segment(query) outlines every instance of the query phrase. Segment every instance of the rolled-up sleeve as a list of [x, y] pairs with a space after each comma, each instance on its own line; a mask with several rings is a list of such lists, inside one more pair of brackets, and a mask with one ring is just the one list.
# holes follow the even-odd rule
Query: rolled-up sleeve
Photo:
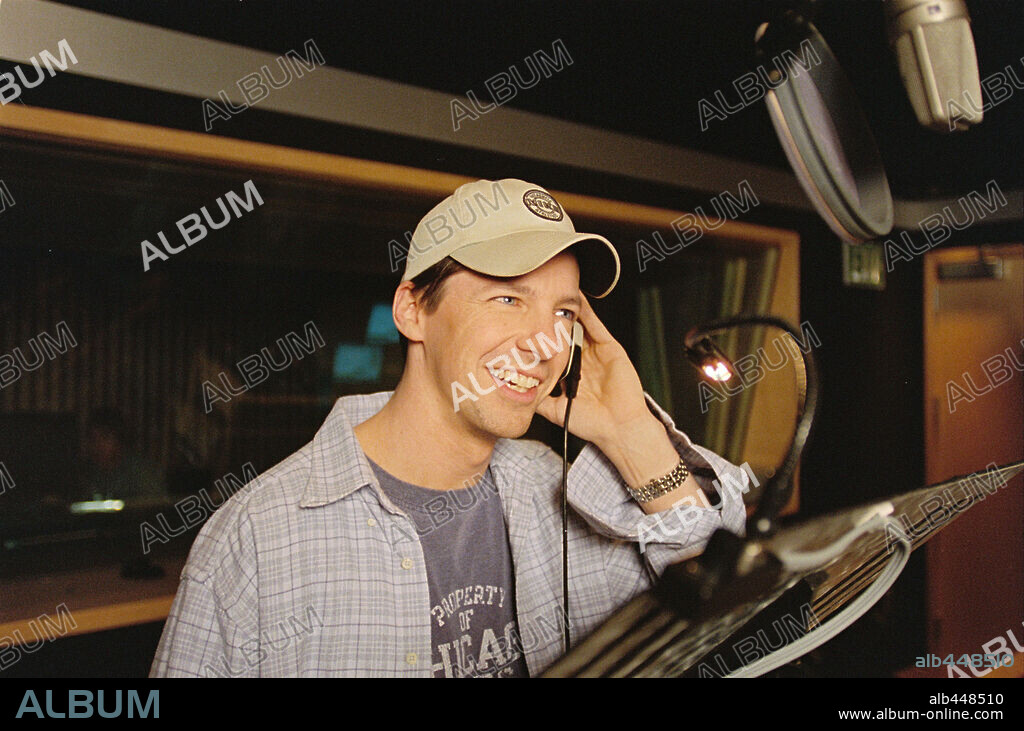
[[610, 460], [592, 444], [587, 444], [573, 464], [568, 475], [568, 498], [570, 503], [595, 530], [612, 539], [637, 543], [652, 576], [659, 576], [668, 565], [701, 554], [715, 529], [724, 528], [743, 536], [745, 521], [744, 494], [749, 490], [750, 480], [748, 473], [709, 450], [692, 443], [685, 433], [678, 430], [671, 418], [649, 395], [645, 394], [649, 408], [665, 426], [672, 444], [689, 467], [709, 469], [716, 475], [714, 479], [693, 475], [707, 495], [717, 495], [712, 507], [691, 498], [683, 500], [670, 509], [648, 516], [626, 491], [626, 484]]

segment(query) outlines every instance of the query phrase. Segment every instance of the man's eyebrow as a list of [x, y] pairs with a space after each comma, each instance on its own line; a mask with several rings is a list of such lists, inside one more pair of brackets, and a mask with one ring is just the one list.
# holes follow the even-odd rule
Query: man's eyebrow
[[[536, 296], [536, 291], [530, 286], [510, 281], [506, 281], [499, 278], [492, 278], [491, 286], [508, 289], [515, 292], [529, 296]], [[566, 295], [560, 298], [555, 304], [559, 306], [567, 304], [571, 304], [581, 308], [582, 302], [578, 293], [577, 293], [572, 295]]]

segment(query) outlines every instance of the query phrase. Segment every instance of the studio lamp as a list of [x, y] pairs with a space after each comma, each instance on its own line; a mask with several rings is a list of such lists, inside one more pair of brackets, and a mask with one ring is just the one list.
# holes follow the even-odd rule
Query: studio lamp
[[[775, 531], [777, 515], [787, 502], [792, 492], [792, 476], [809, 435], [818, 399], [817, 375], [813, 355], [799, 348], [802, 357], [794, 361], [798, 390], [797, 422], [788, 451], [781, 465], [767, 482], [755, 512], [748, 522], [747, 536], [761, 539], [770, 535]], [[782, 330], [795, 338], [799, 338], [803, 335], [785, 320], [770, 316], [742, 315], [716, 321], [691, 329], [684, 338], [684, 348], [687, 357], [705, 379], [721, 383], [736, 378], [736, 370], [729, 359], [711, 340], [711, 336], [732, 328], [747, 326], [771, 326]]]
[[687, 357], [706, 379], [715, 382], [726, 382], [735, 376], [735, 369], [729, 360], [720, 350], [709, 337], [704, 337], [691, 345], [687, 344], [686, 349]]
[[[781, 465], [767, 481], [756, 510], [747, 522], [745, 539], [722, 527], [712, 534], [702, 554], [694, 559], [669, 566], [657, 588], [663, 599], [685, 617], [709, 616], [756, 594], [775, 580], [781, 567], [778, 561], [750, 548], [775, 532], [777, 515], [786, 503], [792, 491], [791, 477], [808, 437], [816, 408], [818, 389], [813, 356], [801, 349], [803, 357], [795, 361], [798, 389], [797, 424], [787, 453]], [[785, 320], [770, 316], [742, 315], [708, 323], [691, 329], [684, 338], [684, 353], [704, 378], [721, 384], [737, 377], [737, 371], [729, 359], [711, 340], [712, 335], [741, 326], [772, 326], [798, 339], [800, 333]], [[752, 572], [749, 565], [753, 555], [763, 556], [758, 569]]]

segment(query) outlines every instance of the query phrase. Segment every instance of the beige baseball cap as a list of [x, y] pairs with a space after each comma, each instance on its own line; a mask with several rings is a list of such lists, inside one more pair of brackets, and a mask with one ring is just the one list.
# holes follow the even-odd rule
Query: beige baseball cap
[[586, 295], [601, 298], [611, 292], [620, 277], [620, 262], [614, 246], [603, 236], [576, 232], [573, 223], [558, 202], [542, 187], [516, 179], [504, 179], [496, 181], [481, 180], [463, 185], [436, 206], [419, 222], [410, 241], [403, 280], [410, 280], [449, 256], [470, 269], [490, 276], [515, 277], [532, 271], [574, 244], [580, 267], [580, 288]]

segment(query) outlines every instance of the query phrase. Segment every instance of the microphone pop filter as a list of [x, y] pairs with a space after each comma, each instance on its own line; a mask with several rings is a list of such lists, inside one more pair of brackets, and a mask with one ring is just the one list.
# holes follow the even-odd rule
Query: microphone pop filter
[[877, 146], [853, 90], [834, 55], [814, 26], [797, 13], [789, 11], [776, 20], [761, 26], [755, 39], [758, 59], [769, 72], [769, 78], [774, 85], [764, 96], [773, 126], [797, 178], [817, 211], [833, 231], [844, 241], [856, 243], [882, 237], [891, 230], [893, 223], [893, 206], [890, 188]]

